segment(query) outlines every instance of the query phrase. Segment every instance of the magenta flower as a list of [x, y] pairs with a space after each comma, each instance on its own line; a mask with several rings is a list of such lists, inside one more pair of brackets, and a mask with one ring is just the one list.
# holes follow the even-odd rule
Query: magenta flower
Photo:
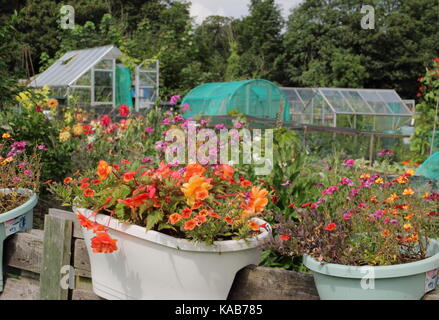
[[349, 180], [351, 179], [344, 177], [346, 178], [342, 178], [340, 183], [338, 184], [344, 185], [353, 186], [353, 184], [352, 180]]
[[287, 186], [291, 184], [292, 183], [288, 180], [280, 185], [285, 186]]
[[29, 170], [25, 170], [22, 172], [26, 175], [30, 175], [29, 176], [31, 175], [31, 171]]
[[152, 159], [148, 157], [146, 157], [141, 160], [143, 164], [144, 163], [148, 163], [152, 162]]
[[180, 101], [181, 97], [180, 95], [174, 95], [172, 96], [171, 97], [169, 103], [169, 104], [174, 105], [175, 105]]
[[18, 166], [19, 168], [23, 168], [27, 166], [27, 162], [21, 162]]
[[39, 144], [37, 148], [40, 150], [41, 150], [45, 151], [49, 149], [43, 144], [40, 145]]
[[351, 214], [350, 213], [346, 213], [344, 214], [343, 215], [343, 219], [346, 220], [351, 220]]
[[350, 167], [354, 166], [355, 162], [355, 160], [353, 159], [348, 159], [346, 160], [341, 164], [346, 167]]
[[217, 124], [216, 126], [215, 124], [215, 129], [221, 130], [219, 129], [224, 129], [227, 127], [223, 124]]
[[338, 187], [336, 186], [331, 186], [323, 190], [322, 194], [327, 195], [331, 195], [336, 191], [338, 191]]

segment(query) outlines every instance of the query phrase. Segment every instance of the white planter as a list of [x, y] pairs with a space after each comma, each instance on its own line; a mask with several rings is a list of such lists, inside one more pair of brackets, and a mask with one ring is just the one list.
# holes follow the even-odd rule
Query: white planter
[[[144, 227], [121, 222], [106, 215], [97, 214], [95, 221], [109, 228], [109, 233], [112, 238], [117, 239], [118, 250], [112, 253], [93, 253], [91, 247], [91, 239], [94, 235], [93, 231], [82, 228], [90, 259], [93, 285], [93, 290], [97, 295], [107, 299], [163, 299], [170, 300], [189, 299], [193, 300], [226, 299], [237, 271], [250, 264], [258, 264], [261, 251], [258, 247], [262, 241], [271, 236], [271, 228], [267, 226], [268, 231], [261, 227], [262, 233], [254, 238], [246, 240], [237, 240], [219, 241], [210, 246], [172, 237], [156, 231], [145, 231]], [[92, 214], [90, 210], [74, 208], [74, 213], [78, 211], [88, 217]], [[259, 224], [266, 223], [262, 220], [256, 219]]]

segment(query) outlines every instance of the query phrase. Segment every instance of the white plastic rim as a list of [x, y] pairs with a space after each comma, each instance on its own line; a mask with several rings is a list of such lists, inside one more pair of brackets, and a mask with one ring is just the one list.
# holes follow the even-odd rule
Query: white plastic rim
[[[100, 253], [93, 253], [91, 247], [91, 239], [94, 235], [93, 231], [82, 228], [87, 248], [90, 258], [93, 287], [96, 294], [107, 299], [155, 299], [172, 300], [176, 299], [203, 300], [215, 299], [220, 300], [226, 299], [234, 279], [236, 272], [250, 264], [258, 264], [261, 252], [259, 245], [271, 236], [271, 227], [267, 224], [258, 236], [250, 239], [238, 240], [217, 241], [211, 246], [182, 239], [175, 238], [155, 231], [146, 231], [144, 227], [121, 222], [114, 218], [99, 214], [95, 216], [97, 222], [107, 227], [112, 238], [117, 239], [118, 250], [110, 254]], [[75, 213], [79, 212], [87, 217], [91, 216], [92, 210], [73, 208]], [[265, 224], [263, 220], [254, 218], [260, 225]]]

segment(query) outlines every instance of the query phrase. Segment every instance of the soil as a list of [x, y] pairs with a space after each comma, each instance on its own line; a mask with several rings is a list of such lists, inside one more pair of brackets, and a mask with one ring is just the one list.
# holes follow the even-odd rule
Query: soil
[[29, 195], [17, 194], [14, 195], [10, 194], [0, 193], [0, 214], [4, 213], [18, 207], [23, 204], [29, 199]]

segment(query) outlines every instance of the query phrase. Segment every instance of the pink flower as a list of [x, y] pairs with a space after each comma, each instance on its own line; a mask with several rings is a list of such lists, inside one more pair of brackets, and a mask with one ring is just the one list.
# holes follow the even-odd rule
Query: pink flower
[[291, 183], [289, 180], [281, 184], [283, 186], [287, 186], [291, 184]]
[[348, 159], [346, 160], [341, 164], [346, 167], [350, 167], [354, 166], [355, 162], [355, 160], [353, 159]]
[[148, 163], [152, 162], [152, 159], [148, 157], [146, 157], [141, 160], [143, 164], [144, 163]]
[[167, 125], [171, 124], [172, 122], [173, 121], [167, 118], [165, 118], [162, 120], [162, 124]]
[[44, 151], [49, 149], [43, 144], [40, 145], [39, 144], [37, 148], [40, 150], [44, 150]]
[[319, 207], [320, 206], [316, 203], [312, 203], [310, 206], [311, 209], [315, 209]]
[[336, 191], [338, 191], [338, 187], [336, 186], [331, 186], [323, 190], [322, 194], [327, 195], [331, 195]]
[[189, 110], [190, 108], [190, 107], [188, 104], [184, 104], [180, 109], [182, 113], [183, 113]]
[[226, 128], [224, 124], [217, 124], [216, 126], [215, 124], [215, 129], [221, 130], [219, 129], [225, 129]]
[[351, 214], [350, 213], [346, 213], [344, 214], [343, 215], [343, 219], [346, 220], [351, 220]]
[[234, 126], [237, 130], [238, 129], [242, 128], [243, 125], [244, 124], [238, 121], [237, 120], [234, 124]]
[[154, 129], [150, 126], [149, 126], [145, 128], [145, 132], [150, 134], [154, 132]]
[[181, 96], [179, 95], [174, 95], [172, 96], [171, 97], [169, 103], [169, 104], [174, 105], [176, 105], [178, 101], [179, 102], [181, 98]]
[[26, 175], [31, 175], [31, 171], [29, 170], [25, 170], [22, 172]]
[[27, 162], [21, 162], [18, 166], [19, 168], [23, 168], [27, 166]]
[[340, 183], [338, 184], [344, 185], [353, 186], [353, 184], [352, 180], [351, 180], [348, 178], [342, 178]]

